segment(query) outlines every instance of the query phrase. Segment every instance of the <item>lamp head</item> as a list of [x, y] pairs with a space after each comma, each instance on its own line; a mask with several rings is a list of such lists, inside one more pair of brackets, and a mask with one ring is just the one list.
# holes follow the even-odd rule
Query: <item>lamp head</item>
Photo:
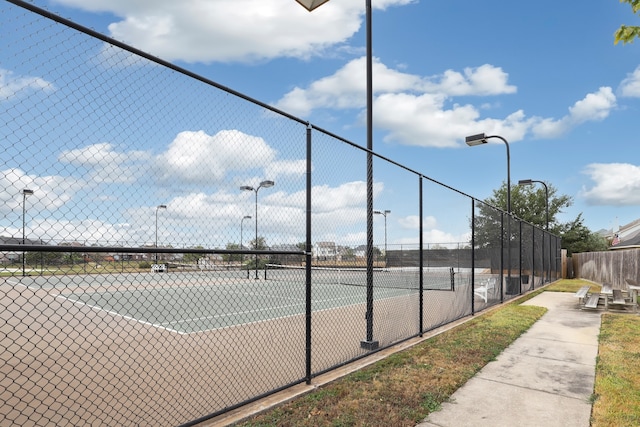
[[325, 3], [329, 1], [330, 0], [295, 0], [302, 6], [309, 11], [311, 11]]
[[157, 209], [167, 209], [167, 206], [163, 204], [159, 205], [158, 204]]
[[246, 186], [241, 186], [240, 189], [246, 191], [255, 191], [255, 190], [252, 186], [248, 186], [244, 185]]
[[533, 185], [533, 181], [530, 179], [526, 179], [522, 180], [519, 180], [518, 185]]
[[486, 138], [485, 132], [480, 134], [473, 135], [465, 137], [465, 141], [468, 146], [474, 146], [484, 144], [488, 142]]
[[266, 181], [262, 181], [259, 185], [259, 188], [267, 188], [272, 187], [275, 185], [274, 181], [270, 180], [264, 180]]
[[247, 215], [242, 218], [244, 219], [251, 219], [252, 217], [253, 216]]
[[22, 190], [23, 195], [27, 196], [35, 194], [34, 193], [34, 191], [30, 189], [26, 189], [26, 188]]

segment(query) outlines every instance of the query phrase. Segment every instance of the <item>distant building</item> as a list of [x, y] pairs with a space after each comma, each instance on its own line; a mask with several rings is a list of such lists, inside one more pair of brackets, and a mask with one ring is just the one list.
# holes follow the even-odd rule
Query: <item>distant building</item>
[[338, 255], [337, 251], [337, 247], [335, 242], [330, 242], [326, 241], [324, 242], [317, 242], [313, 247], [313, 256], [318, 260], [336, 260]]
[[605, 237], [611, 240], [612, 243], [610, 249], [613, 250], [637, 248], [640, 248], [640, 218], [630, 223], [620, 226], [618, 230], [612, 230], [609, 232], [605, 233]]

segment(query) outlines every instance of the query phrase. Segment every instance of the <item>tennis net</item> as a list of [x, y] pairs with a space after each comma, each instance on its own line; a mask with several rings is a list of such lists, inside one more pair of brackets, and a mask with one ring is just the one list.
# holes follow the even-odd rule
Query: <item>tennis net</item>
[[[355, 286], [367, 286], [367, 269], [362, 267], [324, 267], [312, 266], [311, 271], [311, 284]], [[373, 286], [380, 288], [391, 288], [415, 290], [420, 290], [420, 278], [421, 270], [416, 267], [399, 267], [385, 268], [375, 267], [373, 271]], [[454, 272], [452, 266], [443, 268], [422, 268], [423, 290], [454, 290]], [[266, 264], [264, 270], [264, 280], [287, 281], [304, 281], [306, 277], [306, 267], [297, 265]]]

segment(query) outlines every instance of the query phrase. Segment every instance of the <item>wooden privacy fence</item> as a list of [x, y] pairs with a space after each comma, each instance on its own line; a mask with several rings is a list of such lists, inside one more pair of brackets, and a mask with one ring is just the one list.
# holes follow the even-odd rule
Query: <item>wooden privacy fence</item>
[[593, 281], [599, 283], [608, 283], [612, 285], [614, 289], [627, 289], [627, 284], [624, 279], [633, 279], [637, 281], [640, 277], [639, 258], [640, 260], [640, 249], [628, 249], [624, 250], [600, 252], [577, 253], [572, 255], [573, 266], [575, 277]]

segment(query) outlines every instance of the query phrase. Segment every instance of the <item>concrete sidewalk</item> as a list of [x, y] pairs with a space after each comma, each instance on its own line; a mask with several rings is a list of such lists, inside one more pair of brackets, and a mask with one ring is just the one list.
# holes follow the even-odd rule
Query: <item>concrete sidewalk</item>
[[442, 405], [442, 409], [429, 415], [418, 427], [475, 427], [482, 426], [493, 427], [508, 426], [527, 427], [531, 426], [586, 427], [590, 425], [591, 404], [590, 400], [593, 392], [601, 313], [579, 310], [577, 299], [570, 293], [544, 292], [523, 304], [547, 307], [549, 311], [526, 332], [493, 361], [453, 394], [449, 402]]

